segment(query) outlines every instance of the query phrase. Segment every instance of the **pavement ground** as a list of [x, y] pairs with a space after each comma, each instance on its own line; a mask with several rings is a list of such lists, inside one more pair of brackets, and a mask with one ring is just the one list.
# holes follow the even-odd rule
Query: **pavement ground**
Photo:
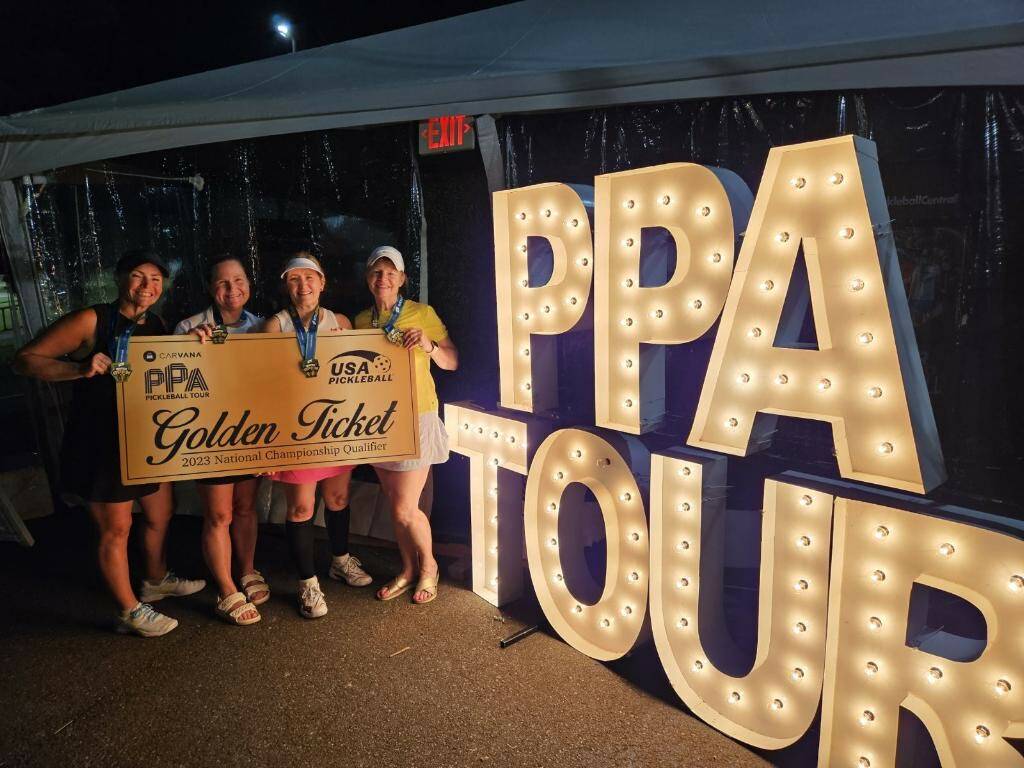
[[[231, 627], [215, 617], [213, 586], [193, 597], [161, 601], [157, 608], [180, 620], [180, 628], [160, 639], [117, 636], [112, 630], [114, 613], [94, 567], [94, 533], [84, 513], [71, 513], [29, 522], [38, 544], [31, 550], [0, 544], [0, 768], [19, 766], [710, 766], [734, 768], [771, 765], [764, 757], [712, 729], [687, 712], [670, 689], [649, 646], [610, 666], [581, 655], [551, 633], [539, 632], [504, 650], [497, 642], [536, 618], [532, 602], [517, 615], [495, 609], [462, 585], [443, 580], [437, 601], [417, 607], [403, 597], [384, 604], [374, 599], [374, 588], [354, 589], [321, 576], [329, 607], [328, 616], [311, 622], [298, 616], [284, 538], [273, 529], [261, 532], [257, 563], [274, 591], [257, 626]], [[171, 530], [171, 567], [190, 577], [206, 574], [199, 555], [199, 520], [177, 516]], [[353, 548], [380, 585], [394, 570], [398, 554], [391, 549]], [[325, 542], [318, 542], [319, 571], [325, 575], [328, 558]]]

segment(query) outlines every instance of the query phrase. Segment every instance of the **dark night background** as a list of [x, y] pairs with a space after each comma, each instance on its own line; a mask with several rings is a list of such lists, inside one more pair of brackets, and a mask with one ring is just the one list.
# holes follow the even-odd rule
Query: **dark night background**
[[290, 18], [299, 50], [303, 50], [506, 4], [496, 0], [389, 0], [385, 2], [267, 2], [263, 0], [198, 2], [194, 0], [166, 3], [45, 0], [32, 3], [0, 2], [0, 29], [5, 30], [0, 50], [9, 64], [0, 75], [0, 116], [34, 109], [291, 52], [289, 43], [273, 30], [270, 18], [277, 13]]
[[[1013, 288], [1020, 283], [1024, 222], [1015, 210], [1024, 192], [1024, 89], [1015, 86], [860, 90], [743, 96], [496, 117], [508, 188], [552, 181], [592, 185], [594, 175], [682, 160], [730, 168], [756, 191], [770, 147], [852, 133], [875, 140], [919, 346], [950, 479], [928, 498], [1019, 517], [1024, 500], [1021, 402], [1015, 397], [1021, 370], [1024, 313]], [[442, 402], [472, 399], [489, 407], [498, 396], [490, 209], [480, 152], [417, 158], [413, 123], [266, 137], [167, 150], [54, 171], [49, 185], [30, 196], [27, 221], [57, 314], [94, 301], [104, 288], [100, 281], [123, 248], [145, 244], [184, 266], [167, 297], [167, 316], [181, 317], [206, 305], [199, 276], [208, 253], [242, 249], [258, 278], [253, 305], [262, 312], [275, 309], [276, 264], [302, 239], [320, 247], [330, 274], [338, 276], [332, 306], [352, 314], [366, 301], [358, 269], [370, 245], [389, 240], [401, 247], [410, 265], [419, 268], [421, 220], [426, 223], [430, 299], [467, 355], [457, 375], [436, 373]], [[291, 50], [270, 26], [274, 13], [290, 16], [300, 50], [500, 5], [495, 2], [393, 2], [372, 8], [331, 3], [183, 3], [151, 10], [132, 4], [73, 3], [63, 0], [32, 6], [23, 21], [0, 17], [9, 33], [2, 50], [19, 65], [0, 75], [0, 114], [29, 109], [277, 55]], [[782, 419], [771, 450], [729, 464], [735, 478], [792, 469], [837, 477], [831, 434], [822, 422]], [[668, 351], [671, 379], [668, 432], [649, 441], [686, 436], [714, 334]], [[586, 333], [565, 334], [559, 360], [562, 385], [586, 396], [563, 392], [562, 416], [572, 424], [593, 425], [591, 342]], [[444, 497], [466, 486], [456, 458], [438, 487]], [[439, 527], [464, 537], [467, 512], [461, 509]], [[199, 172], [208, 184], [201, 194], [179, 180]], [[139, 182], [118, 173], [149, 173], [167, 182]], [[740, 499], [730, 501], [756, 509], [760, 498]]]

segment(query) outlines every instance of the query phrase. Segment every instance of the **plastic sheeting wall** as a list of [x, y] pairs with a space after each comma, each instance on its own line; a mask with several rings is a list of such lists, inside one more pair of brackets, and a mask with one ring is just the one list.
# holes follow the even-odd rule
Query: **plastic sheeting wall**
[[[509, 116], [499, 121], [507, 187], [553, 181], [592, 184], [594, 175], [669, 162], [688, 161], [732, 169], [756, 191], [770, 147], [854, 133], [877, 142], [890, 213], [921, 354], [949, 472], [949, 481], [930, 496], [1019, 517], [1024, 500], [1024, 412], [1020, 392], [1024, 335], [1021, 295], [1024, 283], [1024, 89], [955, 89], [892, 90], [714, 99], [531, 116]], [[794, 468], [837, 477], [830, 430], [821, 423], [782, 418], [768, 455], [730, 462], [730, 471], [763, 473]], [[669, 348], [671, 430], [677, 443], [689, 430], [715, 327], [700, 342]], [[563, 346], [562, 366], [577, 395], [564, 392], [584, 420], [594, 397], [578, 374], [586, 371], [592, 343], [587, 332]]]
[[331, 131], [210, 145], [136, 156], [60, 170], [23, 189], [36, 286], [48, 322], [70, 310], [114, 298], [113, 266], [122, 250], [144, 246], [156, 250], [172, 266], [172, 278], [160, 305], [160, 312], [170, 323], [209, 305], [203, 273], [211, 257], [226, 250], [242, 257], [256, 277], [250, 309], [265, 314], [281, 307], [279, 271], [286, 254], [309, 244], [322, 259], [329, 281], [324, 304], [352, 316], [370, 303], [362, 276], [365, 259], [376, 244], [393, 243], [405, 254], [414, 297], [418, 292], [422, 208], [410, 128], [404, 125], [372, 130]]

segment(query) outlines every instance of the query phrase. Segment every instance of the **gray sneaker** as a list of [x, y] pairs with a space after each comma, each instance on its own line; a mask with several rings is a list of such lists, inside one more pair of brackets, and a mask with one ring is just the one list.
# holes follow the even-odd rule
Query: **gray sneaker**
[[324, 596], [319, 586], [318, 580], [315, 576], [307, 580], [299, 580], [299, 606], [300, 614], [305, 618], [312, 619], [324, 616], [328, 610]]
[[177, 577], [172, 571], [168, 571], [164, 578], [158, 582], [143, 581], [140, 598], [143, 603], [152, 603], [167, 597], [173, 597], [190, 595], [200, 591], [206, 586], [205, 580], [190, 580]]
[[330, 578], [340, 581], [345, 581], [349, 586], [358, 587], [366, 586], [372, 583], [372, 577], [361, 568], [361, 562], [355, 557], [350, 554], [334, 557], [329, 571]]
[[117, 631], [123, 634], [133, 633], [145, 637], [157, 637], [168, 633], [178, 626], [178, 621], [158, 612], [150, 605], [146, 603], [139, 603], [133, 610], [122, 611]]

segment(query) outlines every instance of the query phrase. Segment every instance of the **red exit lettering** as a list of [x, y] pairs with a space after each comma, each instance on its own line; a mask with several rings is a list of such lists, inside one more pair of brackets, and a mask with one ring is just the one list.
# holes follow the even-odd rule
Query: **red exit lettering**
[[421, 135], [425, 140], [427, 149], [431, 151], [463, 147], [465, 143], [465, 135], [472, 130], [472, 126], [465, 115], [453, 115], [428, 118], [421, 126]]

